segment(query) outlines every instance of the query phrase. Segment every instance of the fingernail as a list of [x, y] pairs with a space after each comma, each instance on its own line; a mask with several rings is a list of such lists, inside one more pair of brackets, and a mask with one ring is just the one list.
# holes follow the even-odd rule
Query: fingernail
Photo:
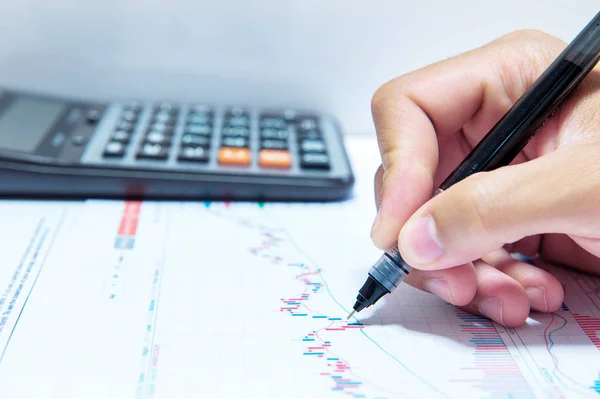
[[424, 288], [429, 292], [439, 297], [449, 303], [454, 304], [454, 300], [448, 284], [444, 279], [431, 279], [424, 282]]
[[441, 257], [444, 252], [441, 244], [438, 238], [437, 231], [434, 219], [430, 216], [426, 216], [410, 222], [403, 228], [400, 242], [402, 254], [419, 264], [429, 263]]
[[497, 298], [487, 298], [480, 303], [478, 307], [480, 313], [489, 318], [503, 324], [503, 318], [502, 301]]
[[548, 305], [545, 290], [543, 287], [530, 287], [525, 290], [529, 299], [531, 305], [541, 311], [546, 312], [548, 311]]
[[372, 239], [374, 233], [378, 226], [380, 221], [380, 209], [379, 209], [376, 216], [373, 224], [372, 227], [370, 235]]

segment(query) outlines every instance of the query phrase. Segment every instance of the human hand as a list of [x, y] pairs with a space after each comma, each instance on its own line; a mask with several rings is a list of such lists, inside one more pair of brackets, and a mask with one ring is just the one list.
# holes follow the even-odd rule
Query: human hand
[[372, 101], [372, 112], [383, 162], [375, 176], [375, 193], [378, 212], [371, 234], [374, 245], [385, 251], [397, 242], [403, 259], [415, 269], [407, 278], [406, 282], [472, 312], [481, 314], [509, 327], [521, 325], [532, 310], [551, 313], [561, 306], [564, 296], [563, 287], [554, 275], [540, 268], [519, 261], [510, 256], [511, 252], [539, 256], [543, 259], [596, 273], [600, 273], [600, 65], [592, 71], [560, 109], [543, 127], [509, 166], [471, 176], [432, 198], [432, 193], [566, 46], [564, 42], [544, 33], [533, 31], [520, 31], [502, 37], [482, 47], [394, 79], [377, 90]]

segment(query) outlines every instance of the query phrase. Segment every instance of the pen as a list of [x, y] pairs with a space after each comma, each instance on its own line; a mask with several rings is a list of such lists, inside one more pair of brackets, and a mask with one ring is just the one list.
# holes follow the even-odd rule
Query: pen
[[[509, 164], [543, 125], [594, 67], [600, 59], [600, 11], [560, 54], [546, 70], [506, 113], [439, 187], [434, 194], [435, 196], [460, 181], [477, 172], [489, 171]], [[374, 304], [385, 295], [391, 292], [402, 282], [412, 269], [402, 258], [396, 245], [383, 254], [372, 267], [364, 284], [360, 289], [351, 313], [347, 316], [348, 320], [356, 313]]]

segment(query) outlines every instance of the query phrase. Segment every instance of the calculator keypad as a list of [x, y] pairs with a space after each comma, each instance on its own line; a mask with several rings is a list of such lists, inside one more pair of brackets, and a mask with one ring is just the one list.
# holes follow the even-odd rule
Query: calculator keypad
[[110, 136], [109, 140], [105, 147], [103, 155], [108, 158], [122, 158], [125, 154], [129, 146], [135, 127], [138, 122], [142, 108], [140, 104], [136, 103], [126, 104], [118, 118], [113, 131]]
[[297, 143], [299, 148], [300, 158], [300, 166], [304, 169], [316, 169], [325, 170], [330, 169], [330, 160], [328, 154], [327, 147], [318, 125], [316, 119], [311, 117], [305, 117], [299, 119], [296, 126], [297, 130]]
[[292, 155], [289, 150], [289, 146], [290, 133], [289, 128], [292, 122], [284, 115], [271, 115], [267, 114], [260, 117], [259, 122], [259, 138], [260, 142], [259, 163], [260, 168], [283, 169], [290, 169], [292, 166]]
[[214, 115], [213, 111], [210, 107], [203, 105], [196, 105], [191, 108], [185, 119], [183, 134], [180, 140], [177, 158], [179, 162], [207, 163], [210, 159], [210, 151], [213, 132], [213, 123]]
[[[268, 113], [259, 113], [257, 121], [247, 108], [239, 107], [230, 107], [225, 109], [222, 114], [216, 115], [212, 106], [202, 105], [190, 105], [185, 113], [181, 112], [181, 108], [171, 103], [163, 103], [151, 106], [142, 122], [143, 103], [129, 103], [123, 107], [106, 144], [103, 155], [107, 158], [122, 158], [128, 152], [130, 146], [135, 145], [135, 159], [166, 161], [172, 152], [177, 162], [203, 164], [214, 162], [220, 165], [248, 167], [255, 163], [259, 168], [270, 169], [290, 169], [297, 163], [296, 168], [308, 170], [327, 170], [331, 168], [327, 143], [321, 132], [318, 119], [311, 115], [297, 115], [292, 111]], [[213, 144], [218, 148], [212, 148]]]

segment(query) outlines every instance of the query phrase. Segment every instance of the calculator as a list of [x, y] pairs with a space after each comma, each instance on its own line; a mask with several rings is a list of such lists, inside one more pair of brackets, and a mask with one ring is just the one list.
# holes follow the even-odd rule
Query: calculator
[[333, 116], [318, 112], [296, 109], [203, 103], [182, 103], [147, 101], [91, 101], [17, 90], [0, 90], [0, 196], [7, 197], [79, 198], [112, 198], [280, 201], [334, 201], [349, 198], [353, 189], [354, 177], [345, 147], [339, 122]]

